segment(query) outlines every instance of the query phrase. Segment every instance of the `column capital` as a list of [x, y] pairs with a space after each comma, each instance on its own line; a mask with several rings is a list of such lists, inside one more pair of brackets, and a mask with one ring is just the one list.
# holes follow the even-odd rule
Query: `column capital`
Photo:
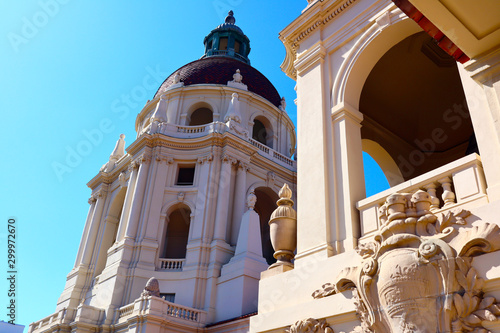
[[154, 159], [159, 163], [165, 162], [167, 164], [172, 164], [174, 160], [172, 156], [169, 156], [164, 154], [160, 152], [156, 152], [154, 156]]
[[331, 110], [332, 122], [336, 122], [349, 118], [354, 121], [360, 124], [362, 122], [363, 118], [363, 114], [350, 105], [344, 102], [343, 102], [333, 106]]
[[89, 203], [90, 204], [91, 204], [99, 199], [104, 198], [107, 194], [107, 189], [106, 187], [102, 187], [92, 192], [91, 196], [88, 201]]
[[197, 160], [197, 163], [200, 164], [210, 163], [213, 159], [213, 154], [209, 154], [209, 155], [199, 157]]
[[250, 169], [249, 164], [241, 161], [239, 161], [237, 167], [238, 167], [238, 171], [248, 172]]
[[238, 161], [236, 158], [226, 153], [224, 153], [221, 157], [222, 164], [223, 163], [234, 165], [237, 165]]

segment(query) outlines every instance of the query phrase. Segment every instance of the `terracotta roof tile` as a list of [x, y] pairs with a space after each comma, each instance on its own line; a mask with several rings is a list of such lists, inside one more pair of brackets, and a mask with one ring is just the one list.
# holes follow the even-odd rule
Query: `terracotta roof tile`
[[173, 84], [173, 77], [179, 71], [181, 81], [186, 86], [197, 84], [217, 84], [226, 85], [228, 81], [233, 80], [233, 75], [238, 68], [243, 78], [242, 82], [248, 86], [248, 90], [261, 96], [269, 101], [276, 106], [280, 105], [281, 99], [276, 89], [268, 79], [261, 73], [253, 67], [235, 59], [224, 57], [208, 57], [203, 59], [197, 60], [187, 64], [177, 70], [168, 77], [162, 84], [154, 96], [155, 98], [165, 91], [167, 88]]

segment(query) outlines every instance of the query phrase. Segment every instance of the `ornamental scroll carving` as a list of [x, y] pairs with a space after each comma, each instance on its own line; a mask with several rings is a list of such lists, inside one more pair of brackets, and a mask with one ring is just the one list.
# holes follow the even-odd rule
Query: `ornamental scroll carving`
[[334, 333], [331, 327], [329, 327], [325, 319], [318, 320], [311, 318], [300, 320], [295, 323], [285, 330], [285, 333]]
[[371, 241], [360, 245], [357, 250], [362, 259], [361, 265], [344, 269], [333, 284], [327, 284], [313, 293], [313, 298], [319, 298], [350, 289], [353, 290], [355, 303], [361, 323], [353, 332], [399, 333], [404, 332], [426, 333], [437, 332], [489, 332], [484, 326], [485, 322], [498, 320], [500, 315], [500, 307], [495, 298], [484, 294], [483, 289], [484, 282], [472, 264], [472, 257], [500, 249], [500, 229], [497, 225], [479, 221], [472, 226], [466, 222], [469, 212], [461, 209], [437, 214], [431, 212], [431, 198], [427, 192], [419, 191], [412, 195], [396, 193], [388, 197], [385, 203], [380, 209], [380, 228]]

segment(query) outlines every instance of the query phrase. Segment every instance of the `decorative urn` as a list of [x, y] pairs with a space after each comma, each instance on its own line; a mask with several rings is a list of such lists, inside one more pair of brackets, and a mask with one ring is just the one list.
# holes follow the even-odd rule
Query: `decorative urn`
[[296, 212], [293, 208], [294, 203], [291, 199], [293, 193], [286, 183], [285, 183], [279, 193], [280, 198], [277, 202], [278, 207], [274, 211], [271, 216], [269, 221], [271, 242], [275, 252], [273, 256], [277, 259], [277, 262], [270, 266], [269, 269], [282, 265], [293, 267], [291, 260], [293, 259], [295, 250], [297, 245], [297, 223]]

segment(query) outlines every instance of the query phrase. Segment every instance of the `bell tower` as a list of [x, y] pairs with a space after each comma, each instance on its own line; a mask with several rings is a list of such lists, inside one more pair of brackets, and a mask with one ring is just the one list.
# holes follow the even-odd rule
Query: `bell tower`
[[215, 333], [224, 325], [224, 330], [248, 330], [249, 315], [257, 311], [258, 282], [261, 274], [273, 261], [268, 222], [278, 197], [278, 192], [285, 182], [295, 191], [296, 163], [292, 158], [295, 147], [294, 125], [287, 114], [284, 101], [267, 78], [251, 66], [248, 57], [251, 42], [237, 25], [231, 10], [223, 24], [211, 31], [205, 39], [205, 55], [173, 72], [162, 84], [153, 98], [138, 113], [135, 124], [137, 137], [127, 146], [124, 135], [120, 137], [108, 160], [88, 184], [92, 191], [89, 210], [74, 267], [68, 275], [66, 285], [53, 315], [31, 325], [30, 332], [42, 332], [57, 326], [68, 332], [99, 331], [196, 331], [209, 325]]

